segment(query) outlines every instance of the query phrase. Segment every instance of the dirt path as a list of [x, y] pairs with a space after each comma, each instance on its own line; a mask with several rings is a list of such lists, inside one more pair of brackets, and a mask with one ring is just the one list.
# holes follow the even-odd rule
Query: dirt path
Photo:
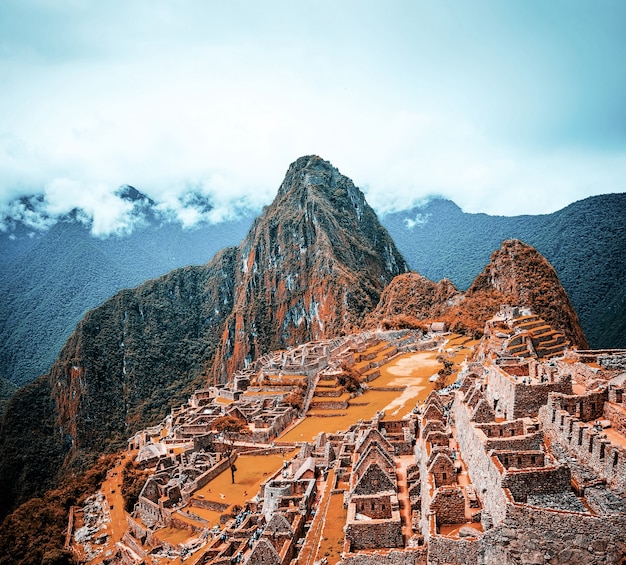
[[334, 480], [335, 470], [330, 468], [319, 505], [317, 506], [316, 513], [302, 549], [296, 560], [297, 565], [310, 565], [314, 563], [317, 553], [321, 536], [324, 528], [324, 524], [331, 496], [332, 487]]
[[110, 553], [114, 554], [116, 550], [115, 544], [121, 540], [128, 526], [124, 509], [124, 501], [121, 492], [121, 487], [123, 470], [125, 465], [128, 460], [132, 460], [136, 455], [135, 451], [131, 452], [126, 452], [107, 473], [107, 477], [102, 484], [101, 490], [105, 497], [107, 503], [110, 516], [110, 521], [107, 526], [108, 540], [103, 552], [94, 560], [90, 563], [95, 564], [102, 562]]
[[412, 525], [410, 499], [409, 500], [407, 477], [407, 467], [414, 462], [414, 455], [405, 455], [397, 458], [396, 463], [397, 488], [400, 511], [402, 522], [402, 529], [405, 547], [412, 535]]

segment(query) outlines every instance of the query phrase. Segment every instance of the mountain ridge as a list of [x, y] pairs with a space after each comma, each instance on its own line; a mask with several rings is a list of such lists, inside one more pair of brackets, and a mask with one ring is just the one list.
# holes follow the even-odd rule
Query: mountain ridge
[[[24, 224], [15, 225], [13, 231], [0, 234], [0, 335], [3, 345], [0, 355], [1, 377], [15, 385], [21, 385], [50, 370], [63, 345], [86, 311], [97, 306], [123, 288], [131, 288], [178, 267], [205, 264], [218, 250], [242, 242], [253, 222], [252, 217], [189, 229], [162, 220], [137, 226], [129, 236], [97, 238], [74, 216], [70, 215], [45, 231], [35, 233]], [[436, 199], [407, 211], [388, 214], [380, 219], [411, 268], [434, 282], [447, 277], [458, 289], [468, 289], [476, 275], [489, 260], [490, 254], [506, 239], [520, 239], [539, 250], [554, 267], [578, 314], [591, 347], [626, 347], [626, 273], [617, 266], [626, 263], [626, 194], [608, 194], [584, 199], [552, 214], [508, 217], [465, 213], [452, 201]], [[140, 207], [147, 198], [131, 186], [120, 187], [120, 195]]]
[[[206, 265], [178, 269], [131, 289], [122, 290], [83, 317], [48, 374], [16, 393], [7, 406], [0, 437], [0, 484], [8, 497], [1, 506], [8, 509], [28, 493], [33, 494], [54, 483], [58, 471], [65, 474], [84, 467], [97, 453], [118, 448], [134, 431], [162, 417], [171, 406], [184, 401], [193, 390], [211, 382], [221, 382], [266, 351], [322, 337], [332, 337], [349, 328], [375, 306], [385, 285], [407, 265], [357, 187], [327, 162], [315, 156], [300, 159], [291, 166], [285, 180], [292, 188], [276, 197], [276, 205], [267, 207], [240, 246], [223, 249]], [[32, 446], [29, 461], [12, 461], [10, 455], [28, 440], [28, 426], [15, 414], [28, 405], [35, 391], [40, 397], [50, 391], [53, 409], [42, 405], [40, 428], [54, 431], [45, 448]], [[335, 221], [334, 211], [343, 217]]]
[[490, 259], [491, 253], [507, 239], [518, 239], [533, 247], [547, 259], [556, 271], [579, 317], [590, 346], [596, 348], [625, 348], [626, 343], [626, 270], [620, 266], [626, 264], [626, 192], [587, 197], [551, 214], [507, 217], [465, 213], [455, 204], [443, 199], [435, 198], [423, 205], [407, 211], [388, 214], [382, 220], [412, 268], [431, 280], [450, 279], [458, 289], [468, 289], [477, 274]]

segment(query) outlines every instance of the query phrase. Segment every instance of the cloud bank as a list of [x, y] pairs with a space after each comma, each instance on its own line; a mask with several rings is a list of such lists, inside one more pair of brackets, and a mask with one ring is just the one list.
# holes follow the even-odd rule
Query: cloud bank
[[576, 200], [595, 194], [623, 191], [626, 168], [626, 135], [624, 103], [626, 40], [619, 24], [626, 15], [624, 3], [607, 2], [600, 11], [585, 1], [522, 2], [370, 2], [217, 2], [115, 1], [91, 5], [72, 1], [6, 0], [0, 7], [0, 157], [0, 230], [17, 217], [39, 226], [78, 207], [97, 235], [129, 232], [139, 217], [136, 205], [118, 196], [120, 186], [131, 185], [153, 200], [160, 213], [189, 227], [200, 221], [218, 222], [271, 202], [289, 164], [303, 154], [319, 154], [353, 179], [379, 213], [409, 208], [432, 194], [453, 199], [464, 211], [509, 215], [552, 212]]

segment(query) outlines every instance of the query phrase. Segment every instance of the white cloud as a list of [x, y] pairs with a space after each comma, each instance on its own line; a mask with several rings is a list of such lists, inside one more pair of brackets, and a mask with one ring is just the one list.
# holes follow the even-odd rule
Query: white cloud
[[[626, 143], [605, 147], [567, 138], [568, 129], [587, 108], [594, 124], [594, 89], [584, 90], [585, 79], [570, 71], [583, 54], [593, 53], [593, 61], [604, 55], [600, 43], [582, 53], [566, 20], [556, 33], [532, 9], [479, 2], [468, 9], [458, 3], [393, 3], [389, 6], [328, 2], [265, 3], [262, 10], [247, 2], [212, 3], [112, 2], [90, 8], [78, 2], [6, 2], [0, 58], [4, 87], [0, 93], [0, 211], [18, 196], [44, 193], [41, 212], [60, 213], [81, 205], [98, 234], [130, 230], [137, 218], [132, 206], [113, 195], [120, 185], [131, 184], [158, 202], [158, 209], [188, 226], [202, 219], [218, 223], [246, 208], [257, 209], [271, 201], [290, 162], [305, 154], [321, 154], [365, 190], [369, 201], [380, 213], [410, 207], [432, 193], [449, 197], [466, 211], [505, 214], [550, 212], [588, 195], [622, 190], [626, 166]], [[623, 36], [599, 22], [607, 54], [623, 52]], [[182, 203], [181, 196], [192, 190], [204, 196], [214, 205], [210, 212]], [[594, 82], [615, 91], [616, 79], [600, 80], [616, 74], [585, 62], [585, 74], [593, 67]]]

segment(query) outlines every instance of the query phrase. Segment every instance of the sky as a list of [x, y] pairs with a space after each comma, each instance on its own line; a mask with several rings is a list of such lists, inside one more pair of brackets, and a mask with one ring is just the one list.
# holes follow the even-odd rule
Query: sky
[[[626, 3], [621, 0], [313, 0], [106, 0], [3, 0], [0, 4], [0, 210], [0, 231], [9, 227], [8, 217], [20, 218], [34, 225], [79, 207], [97, 235], [126, 232], [133, 228], [132, 206], [117, 195], [120, 186], [131, 185], [154, 200], [162, 211], [188, 227], [201, 220], [218, 222], [271, 203], [290, 163], [302, 155], [316, 154], [328, 160], [360, 187], [379, 214], [410, 208], [435, 195], [452, 199], [465, 211], [504, 215], [549, 213], [590, 195], [625, 191], [626, 167]], [[193, 207], [193, 192], [204, 196], [212, 207]], [[30, 198], [30, 208], [15, 201], [22, 197]]]

